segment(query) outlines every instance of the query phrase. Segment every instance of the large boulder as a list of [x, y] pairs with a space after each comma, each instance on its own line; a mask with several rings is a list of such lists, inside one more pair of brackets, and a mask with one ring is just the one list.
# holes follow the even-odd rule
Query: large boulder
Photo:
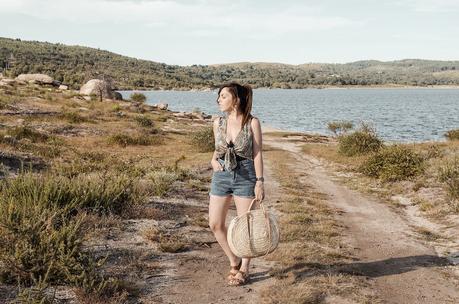
[[104, 98], [114, 99], [114, 94], [112, 89], [108, 83], [106, 81], [98, 79], [91, 79], [85, 84], [80, 88], [80, 92], [78, 92], [82, 95], [91, 95], [102, 96]]
[[117, 100], [123, 100], [122, 94], [116, 91], [113, 92], [114, 96], [114, 99]]
[[157, 103], [159, 104], [154, 104], [153, 107], [158, 109], [161, 110], [167, 110], [168, 106], [168, 104], [166, 103]]
[[45, 74], [21, 74], [15, 78], [17, 79], [15, 80], [27, 82], [32, 82], [42, 84], [48, 84], [53, 85], [54, 83], [54, 79], [51, 77]]

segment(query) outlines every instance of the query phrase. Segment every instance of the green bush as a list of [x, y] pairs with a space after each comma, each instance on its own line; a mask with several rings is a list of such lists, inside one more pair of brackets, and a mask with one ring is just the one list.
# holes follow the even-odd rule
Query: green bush
[[83, 116], [76, 112], [64, 112], [60, 114], [60, 118], [64, 119], [71, 123], [79, 123], [86, 122], [89, 120], [88, 118]]
[[200, 152], [210, 152], [214, 151], [215, 147], [213, 130], [212, 126], [208, 126], [198, 131], [193, 133], [191, 136], [191, 141], [194, 147]]
[[27, 126], [18, 126], [11, 129], [8, 129], [7, 134], [8, 135], [18, 140], [24, 139], [28, 139], [33, 142], [45, 142], [49, 137], [49, 136], [45, 134], [38, 131], [33, 130], [31, 127]]
[[[87, 212], [110, 212], [119, 213], [131, 207], [133, 203], [139, 203], [143, 197], [137, 193], [133, 180], [125, 176], [106, 174], [102, 176], [69, 178], [53, 174], [37, 175], [21, 172], [16, 178], [0, 180], [0, 266], [0, 282], [15, 283], [25, 286], [53, 284], [66, 284], [80, 287], [84, 292], [106, 295], [116, 291], [118, 285], [110, 278], [106, 278], [99, 272], [103, 261], [94, 259], [87, 253], [82, 250], [85, 231], [84, 224]], [[36, 298], [32, 289], [22, 293], [21, 297]]]
[[450, 130], [445, 133], [445, 137], [450, 140], [459, 140], [459, 129], [453, 129], [455, 130]]
[[153, 127], [154, 124], [152, 119], [148, 117], [143, 115], [138, 115], [140, 116], [135, 117], [135, 121], [137, 122], [139, 126], [144, 127]]
[[134, 102], [144, 103], [146, 100], [146, 96], [142, 93], [134, 93], [130, 95], [130, 100]]
[[119, 133], [111, 136], [108, 139], [109, 143], [112, 143], [117, 144], [123, 147], [125, 147], [129, 145], [145, 145], [145, 146], [162, 143], [162, 138], [161, 138], [157, 136], [151, 136], [144, 134], [136, 135], [132, 135]]
[[338, 147], [338, 152], [346, 156], [351, 156], [367, 154], [371, 152], [375, 152], [382, 148], [383, 144], [382, 140], [378, 137], [374, 129], [373, 129], [367, 125], [363, 124], [358, 130], [348, 134], [343, 134], [338, 137], [339, 146]]
[[444, 183], [445, 183], [448, 194], [453, 200], [459, 200], [459, 156], [457, 156], [451, 160], [446, 161], [443, 165], [439, 167], [439, 180]]
[[119, 172], [103, 172], [103, 173], [91, 175], [81, 175], [71, 178], [60, 175], [50, 173], [36, 176], [31, 174], [20, 174], [17, 178], [3, 180], [0, 186], [1, 193], [0, 200], [27, 201], [42, 201], [47, 204], [45, 207], [50, 207], [84, 209], [90, 212], [105, 213], [111, 213], [121, 214], [123, 210], [129, 207], [143, 199], [137, 195], [135, 185], [136, 181], [130, 176], [124, 175]]
[[421, 155], [406, 147], [399, 145], [395, 145], [386, 147], [373, 154], [360, 166], [359, 171], [368, 176], [382, 179], [384, 181], [392, 181], [403, 180], [418, 175], [424, 171], [424, 159]]
[[338, 135], [344, 133], [345, 133], [353, 128], [354, 124], [350, 121], [333, 121], [328, 123], [327, 127], [334, 135]]

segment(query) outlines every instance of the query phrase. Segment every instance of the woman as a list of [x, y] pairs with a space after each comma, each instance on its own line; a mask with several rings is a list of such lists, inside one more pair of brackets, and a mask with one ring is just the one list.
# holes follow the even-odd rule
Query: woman
[[231, 266], [228, 278], [228, 284], [235, 286], [245, 284], [249, 278], [249, 267], [250, 259], [246, 258], [241, 259], [234, 255], [227, 242], [227, 230], [225, 221], [232, 196], [234, 199], [238, 215], [245, 213], [254, 198], [259, 202], [264, 199], [263, 161], [262, 154], [262, 134], [259, 120], [251, 115], [252, 101], [252, 88], [248, 85], [241, 85], [235, 82], [231, 82], [220, 87], [217, 100], [220, 110], [227, 114], [215, 120], [213, 126], [215, 141], [215, 150], [211, 162], [213, 171], [210, 194], [209, 213], [209, 225], [219, 244], [228, 257]]

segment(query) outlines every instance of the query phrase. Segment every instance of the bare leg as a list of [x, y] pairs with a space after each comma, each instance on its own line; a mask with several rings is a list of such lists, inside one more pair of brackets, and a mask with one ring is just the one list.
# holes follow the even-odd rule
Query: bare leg
[[227, 196], [225, 197], [210, 195], [209, 208], [209, 226], [213, 233], [217, 241], [227, 256], [230, 262], [230, 266], [235, 266], [239, 263], [239, 258], [232, 252], [228, 244], [227, 239], [227, 228], [225, 223], [228, 210], [231, 203], [231, 196]]
[[[247, 212], [250, 205], [253, 199], [254, 198], [250, 198], [234, 196], [235, 204], [236, 204], [237, 212], [238, 216]], [[242, 262], [240, 269], [242, 271], [248, 273], [250, 261], [250, 258], [244, 258], [243, 257]], [[257, 205], [258, 207], [258, 202], [255, 202], [253, 206], [252, 205], [252, 209], [256, 208]], [[240, 274], [236, 275], [240, 277]]]

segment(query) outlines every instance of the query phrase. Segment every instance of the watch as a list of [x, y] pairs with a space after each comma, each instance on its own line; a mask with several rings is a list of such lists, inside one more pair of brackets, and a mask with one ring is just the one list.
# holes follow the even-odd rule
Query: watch
[[259, 181], [264, 182], [264, 177], [258, 177], [257, 176], [256, 181]]

